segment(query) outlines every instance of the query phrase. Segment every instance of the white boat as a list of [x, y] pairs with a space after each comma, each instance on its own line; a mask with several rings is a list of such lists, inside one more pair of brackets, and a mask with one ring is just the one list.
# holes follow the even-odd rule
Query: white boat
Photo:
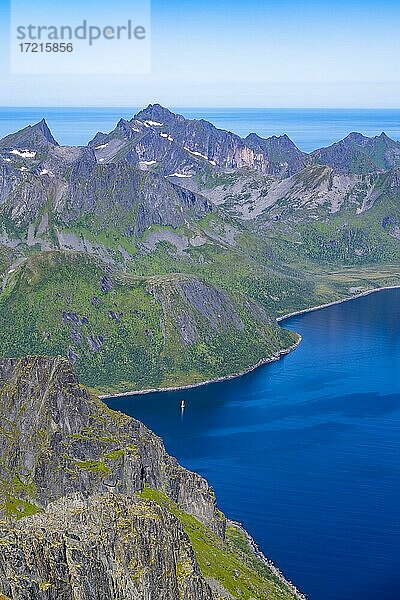
[[181, 410], [184, 410], [185, 406], [185, 402], [183, 399], [181, 402]]

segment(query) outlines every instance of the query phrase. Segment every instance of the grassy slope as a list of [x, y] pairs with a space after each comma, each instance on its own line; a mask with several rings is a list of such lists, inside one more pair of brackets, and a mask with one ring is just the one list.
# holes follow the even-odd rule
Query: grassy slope
[[244, 535], [232, 526], [228, 526], [226, 539], [224, 542], [193, 517], [182, 511], [161, 492], [146, 488], [141, 495], [165, 507], [180, 520], [192, 544], [203, 577], [214, 579], [233, 596], [245, 600], [289, 600], [296, 597], [268, 566], [261, 563], [251, 553]]
[[[193, 383], [238, 372], [294, 342], [293, 336], [273, 325], [257, 323], [240, 302], [240, 294], [233, 294], [234, 305], [244, 324], [243, 331], [224, 326], [211, 337], [208, 324], [197, 314], [193, 315], [200, 337], [193, 343], [184, 344], [178, 334], [173, 316], [180, 311], [191, 310], [181, 306], [182, 301], [174, 291], [174, 275], [153, 278], [134, 276], [116, 276], [113, 289], [107, 292], [100, 290], [104, 267], [84, 255], [47, 252], [30, 258], [11, 275], [4, 292], [0, 296], [0, 347], [2, 356], [21, 356], [29, 354], [66, 355], [71, 346], [79, 356], [76, 365], [79, 376], [84, 383], [100, 391], [119, 391]], [[163, 313], [161, 304], [149, 291], [149, 282], [163, 290], [170, 288], [171, 308], [168, 314]], [[105, 339], [102, 347], [94, 353], [87, 342], [90, 336], [96, 340], [100, 335]], [[79, 317], [78, 325], [66, 322], [63, 313], [71, 313]], [[73, 343], [71, 337], [73, 330], [79, 339]], [[94, 297], [99, 300], [93, 305]]]

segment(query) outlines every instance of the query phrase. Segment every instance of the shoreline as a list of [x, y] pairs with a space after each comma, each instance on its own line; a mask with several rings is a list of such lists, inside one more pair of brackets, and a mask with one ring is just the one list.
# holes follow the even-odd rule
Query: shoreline
[[238, 529], [245, 536], [251, 550], [251, 551], [256, 558], [270, 568], [274, 575], [283, 583], [288, 587], [298, 600], [306, 600], [306, 596], [298, 590], [296, 586], [292, 582], [288, 580], [276, 565], [269, 559], [265, 555], [261, 550], [253, 538], [240, 522], [229, 519], [226, 520], [228, 524]]
[[304, 309], [287, 314], [276, 318], [276, 320], [278, 323], [293, 317], [308, 313], [313, 312], [336, 305], [355, 300], [363, 297], [368, 296], [381, 291], [387, 290], [400, 289], [400, 285], [394, 285], [390, 286], [386, 286], [363, 291], [352, 296], [344, 298], [324, 304], [315, 306], [310, 308]]
[[[300, 344], [302, 340], [301, 335], [295, 332], [297, 336], [296, 342], [287, 348], [282, 350], [267, 358], [262, 359], [242, 372], [231, 374], [221, 377], [192, 384], [178, 386], [158, 388], [150, 388], [142, 390], [98, 395], [101, 400], [156, 393], [173, 392], [187, 390], [204, 386], [216, 383], [220, 383], [244, 376], [254, 371], [260, 367], [277, 361], [284, 356], [295, 350]], [[385, 290], [400, 289], [400, 285], [392, 285], [366, 290], [357, 294], [324, 304], [286, 314], [276, 318], [276, 322], [280, 323], [293, 317], [312, 312], [361, 298]]]
[[255, 364], [249, 367], [243, 372], [231, 374], [221, 377], [192, 384], [162, 388], [152, 388], [136, 391], [131, 391], [112, 394], [98, 395], [101, 400], [107, 399], [131, 396], [136, 395], [142, 395], [154, 393], [162, 393], [170, 391], [172, 392], [177, 391], [191, 389], [204, 386], [211, 384], [218, 383], [241, 377], [255, 370], [261, 366], [278, 361], [281, 357], [290, 353], [298, 347], [302, 340], [301, 335], [296, 333], [297, 338], [296, 342], [287, 348], [277, 352], [270, 357], [262, 359]]

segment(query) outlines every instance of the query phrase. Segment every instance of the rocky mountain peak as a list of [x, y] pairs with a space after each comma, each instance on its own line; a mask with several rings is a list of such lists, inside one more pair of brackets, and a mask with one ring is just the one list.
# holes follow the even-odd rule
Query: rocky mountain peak
[[285, 134], [278, 136], [274, 135], [267, 138], [263, 138], [255, 133], [251, 133], [245, 138], [245, 142], [251, 144], [257, 144], [261, 147], [264, 146], [272, 146], [272, 145], [289, 148], [292, 148], [299, 152], [301, 152], [287, 134]]
[[364, 174], [377, 172], [387, 170], [400, 165], [400, 143], [389, 138], [383, 131], [379, 136], [369, 137], [357, 132], [352, 132], [342, 140], [322, 149], [317, 150], [310, 155], [321, 164], [325, 164], [333, 167], [336, 172], [343, 173]]
[[138, 131], [137, 130], [135, 126], [134, 128], [134, 120], [130, 121], [124, 120], [126, 119], [121, 118], [118, 122], [116, 128], [119, 132], [120, 132], [128, 139], [130, 139], [136, 135], [137, 135]]
[[268, 172], [279, 177], [287, 177], [292, 175], [302, 169], [305, 165], [307, 161], [307, 155], [299, 150], [292, 140], [286, 134], [279, 136], [272, 136], [267, 138], [263, 138], [252, 132], [245, 138], [244, 143], [256, 152], [263, 154], [269, 165]]
[[347, 135], [344, 139], [338, 142], [339, 143], [345, 143], [349, 142], [354, 143], [361, 145], [368, 141], [369, 138], [358, 132], [351, 132], [351, 133]]
[[183, 121], [186, 119], [182, 116], [174, 113], [168, 109], [157, 103], [154, 104], [149, 104], [148, 107], [141, 111], [135, 115], [134, 119], [141, 121], [147, 121], [159, 124], [166, 124], [172, 122], [179, 121]]
[[400, 148], [400, 146], [399, 142], [394, 140], [388, 136], [385, 132], [382, 132], [376, 139], [383, 143], [387, 146], [390, 147], [395, 147]]
[[122, 118], [118, 121], [117, 126], [119, 128], [128, 127], [130, 122], [123, 118]]
[[29, 125], [22, 129], [1, 139], [0, 142], [0, 148], [24, 148], [39, 149], [43, 147], [59, 146], [58, 142], [54, 138], [44, 118], [41, 121], [33, 125]]
[[121, 119], [114, 131], [108, 134], [98, 134], [89, 144], [95, 147], [99, 160], [110, 162], [116, 157], [118, 161], [136, 162], [144, 170], [153, 169], [167, 177], [172, 176], [183, 179], [192, 177], [206, 168], [250, 168], [268, 174], [286, 177], [302, 169], [306, 160], [306, 155], [299, 150], [287, 135], [264, 139], [253, 133], [243, 139], [239, 135], [219, 128], [205, 119], [188, 119], [156, 103], [149, 105], [129, 121]]
[[47, 124], [46, 120], [43, 118], [41, 121], [36, 124], [32, 126], [32, 129], [42, 133], [46, 140], [51, 144], [55, 146], [59, 146], [58, 142], [55, 139], [52, 134], [50, 129]]
[[249, 133], [245, 139], [246, 142], [253, 143], [259, 143], [261, 142], [263, 138], [262, 138], [257, 134], [255, 132]]

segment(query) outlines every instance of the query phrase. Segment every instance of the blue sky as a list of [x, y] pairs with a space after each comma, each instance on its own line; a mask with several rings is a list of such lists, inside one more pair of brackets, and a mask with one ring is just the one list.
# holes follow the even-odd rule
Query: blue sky
[[[330, 2], [309, 0], [265, 1], [214, 1], [152, 0], [152, 72], [147, 75], [10, 75], [8, 40], [9, 5], [5, 0], [0, 0], [1, 33], [0, 52], [0, 105], [15, 106], [31, 105], [112, 106], [142, 105], [155, 101], [172, 106], [275, 107], [400, 107], [400, 37], [398, 33], [400, 18], [400, 2], [389, 0], [354, 0]], [[70, 5], [78, 5], [77, 0], [71, 0]]]

